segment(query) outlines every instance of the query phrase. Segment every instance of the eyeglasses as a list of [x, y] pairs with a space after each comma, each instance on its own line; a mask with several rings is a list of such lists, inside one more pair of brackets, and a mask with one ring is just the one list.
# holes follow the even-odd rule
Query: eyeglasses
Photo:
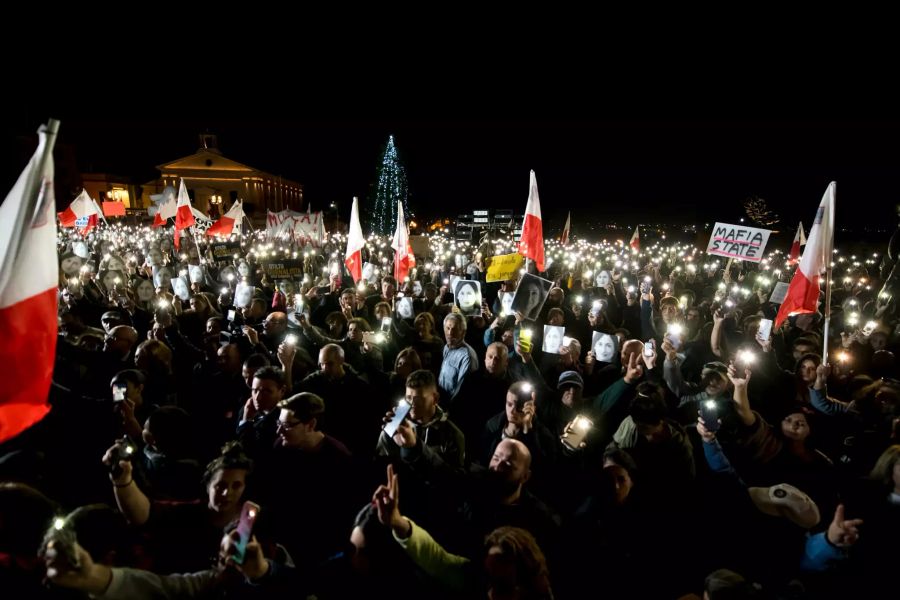
[[301, 421], [287, 422], [278, 420], [277, 423], [277, 428], [283, 430], [289, 430], [301, 423]]

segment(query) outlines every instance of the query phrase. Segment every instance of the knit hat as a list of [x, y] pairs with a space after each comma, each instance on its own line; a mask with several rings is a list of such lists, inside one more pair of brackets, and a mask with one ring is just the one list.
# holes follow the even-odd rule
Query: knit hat
[[583, 379], [577, 371], [570, 370], [562, 373], [559, 378], [557, 387], [560, 389], [567, 385], [573, 385], [583, 389], [584, 385]]
[[788, 484], [779, 484], [768, 488], [758, 487], [752, 487], [748, 490], [751, 498], [758, 509], [767, 514], [774, 516], [781, 516], [806, 529], [810, 529], [818, 524], [820, 520], [820, 514], [817, 506], [811, 498], [797, 488]]

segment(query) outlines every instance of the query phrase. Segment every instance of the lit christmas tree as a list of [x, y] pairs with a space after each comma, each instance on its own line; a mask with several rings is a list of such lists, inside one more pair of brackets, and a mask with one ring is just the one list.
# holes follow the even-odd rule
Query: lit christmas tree
[[397, 203], [399, 199], [402, 203], [407, 223], [413, 216], [408, 205], [408, 188], [405, 170], [399, 159], [392, 134], [388, 140], [377, 174], [378, 180], [369, 202], [370, 210], [368, 215], [371, 230], [375, 233], [381, 235], [392, 235], [396, 227], [397, 217]]

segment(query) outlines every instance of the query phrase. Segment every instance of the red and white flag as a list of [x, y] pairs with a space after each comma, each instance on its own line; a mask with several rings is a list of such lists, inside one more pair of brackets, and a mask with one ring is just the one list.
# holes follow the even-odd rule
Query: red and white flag
[[415, 266], [415, 258], [412, 251], [407, 228], [406, 227], [402, 201], [398, 201], [398, 211], [397, 226], [392, 243], [392, 247], [395, 251], [394, 262], [394, 276], [397, 281], [398, 286], [402, 286], [406, 279], [411, 268]]
[[570, 228], [571, 212], [569, 211], [564, 229], [561, 236], [560, 241], [561, 245], [565, 245], [568, 243], [568, 239], [570, 232]]
[[789, 257], [789, 262], [792, 264], [796, 264], [799, 260], [801, 249], [806, 243], [806, 239], [803, 228], [802, 222], [800, 222], [791, 247]]
[[518, 248], [518, 252], [525, 257], [534, 261], [538, 271], [542, 273], [545, 269], [544, 248], [542, 229], [542, 221], [540, 204], [535, 174], [533, 169], [530, 173], [530, 187], [523, 226]]
[[239, 233], [241, 224], [244, 214], [241, 200], [237, 200], [232, 206], [229, 211], [214, 223], [206, 232], [206, 236], [228, 236], [234, 233]]
[[635, 230], [630, 240], [629, 245], [636, 251], [640, 252], [640, 244], [639, 227], [637, 224]]
[[164, 200], [160, 203], [152, 225], [152, 227], [158, 227], [166, 224], [168, 219], [176, 216], [177, 204], [175, 196], [171, 193], [171, 189], [169, 188], [170, 192], [166, 196]]
[[353, 277], [354, 283], [358, 283], [362, 277], [362, 262], [361, 251], [365, 244], [365, 240], [362, 233], [359, 219], [358, 198], [354, 196], [352, 204], [348, 239], [345, 255], [345, 266]]
[[827, 267], [831, 260], [834, 232], [834, 218], [836, 183], [831, 181], [818, 208], [805, 250], [775, 320], [776, 329], [790, 315], [816, 312], [820, 289], [820, 275]]
[[179, 250], [180, 244], [180, 234], [181, 230], [193, 226], [196, 220], [192, 211], [192, 205], [182, 177], [180, 184], [175, 217], [175, 231], [174, 240], [175, 248]]
[[72, 201], [67, 209], [57, 214], [61, 227], [78, 227], [81, 234], [85, 235], [94, 227], [98, 224], [100, 211], [92, 198], [87, 193], [85, 189]]
[[0, 379], [0, 442], [10, 439], [40, 420], [50, 410], [47, 399], [52, 377], [57, 337], [57, 296], [58, 270], [56, 256], [56, 240], [57, 232], [53, 188], [54, 166], [52, 154], [59, 122], [51, 120], [48, 126], [41, 126], [37, 150], [0, 208], [0, 328], [5, 338], [0, 347], [0, 362], [8, 375]]

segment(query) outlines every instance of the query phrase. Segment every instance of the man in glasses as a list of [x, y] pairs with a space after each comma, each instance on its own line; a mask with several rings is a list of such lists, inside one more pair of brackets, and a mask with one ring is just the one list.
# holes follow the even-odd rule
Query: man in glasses
[[[340, 551], [347, 532], [333, 524], [352, 520], [358, 506], [353, 505], [359, 496], [352, 493], [354, 478], [350, 451], [342, 442], [319, 430], [319, 425], [325, 414], [325, 401], [316, 394], [305, 392], [294, 395], [279, 402], [277, 408], [278, 415], [275, 445], [271, 454], [257, 464], [256, 476], [261, 503], [269, 509], [274, 522], [279, 523], [279, 541], [285, 544], [290, 555], [300, 564], [312, 564], [324, 560]], [[301, 491], [291, 492], [299, 484]]]

